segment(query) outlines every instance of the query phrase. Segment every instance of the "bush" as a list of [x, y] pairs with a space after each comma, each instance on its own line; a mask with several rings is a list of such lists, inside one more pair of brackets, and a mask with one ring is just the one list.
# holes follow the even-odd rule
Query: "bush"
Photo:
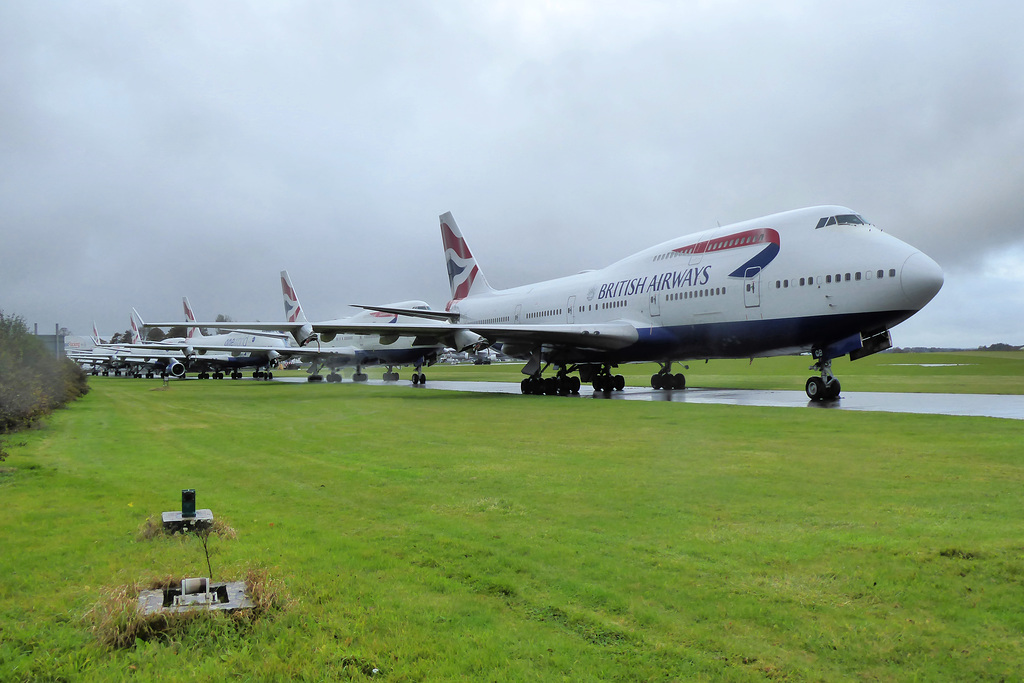
[[58, 359], [47, 349], [39, 338], [30, 333], [24, 321], [19, 316], [6, 316], [0, 309], [0, 434], [28, 426], [34, 421], [86, 393], [88, 389], [86, 373], [70, 359]]

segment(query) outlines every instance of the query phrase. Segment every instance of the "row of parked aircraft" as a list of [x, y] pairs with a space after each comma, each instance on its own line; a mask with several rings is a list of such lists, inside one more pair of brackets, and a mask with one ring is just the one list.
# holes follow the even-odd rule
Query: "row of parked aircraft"
[[[806, 380], [806, 393], [814, 401], [839, 397], [840, 383], [832, 372], [832, 359], [847, 355], [855, 360], [891, 347], [890, 329], [915, 314], [935, 296], [944, 282], [941, 267], [918, 249], [886, 233], [850, 209], [839, 206], [819, 206], [775, 214], [687, 235], [653, 246], [601, 269], [503, 290], [491, 288], [450, 212], [439, 216], [451, 296], [444, 311], [432, 310], [422, 301], [360, 306], [364, 312], [348, 319], [311, 322], [305, 317], [286, 272], [281, 274], [287, 321], [234, 323], [240, 336], [213, 342], [189, 338], [166, 344], [128, 345], [144, 353], [170, 349], [192, 361], [206, 353], [237, 356], [242, 347], [253, 359], [263, 353], [268, 361], [296, 357], [314, 362], [313, 377], [323, 365], [332, 369], [330, 379], [341, 365], [359, 366], [373, 362], [388, 365], [387, 379], [398, 379], [392, 367], [415, 363], [414, 383], [422, 382], [422, 368], [447, 347], [461, 350], [491, 347], [524, 362], [523, 394], [562, 394], [578, 392], [583, 383], [591, 383], [596, 391], [623, 390], [624, 378], [612, 371], [624, 362], [656, 362], [661, 369], [650, 378], [653, 389], [685, 389], [685, 375], [673, 372], [673, 363], [693, 359], [749, 358], [810, 353], [815, 374]], [[286, 346], [282, 337], [265, 337], [269, 332], [287, 334], [296, 346]], [[197, 327], [218, 327], [224, 323], [192, 322]], [[181, 323], [157, 322], [146, 326], [165, 327]]]
[[[393, 368], [404, 365], [415, 365], [413, 383], [422, 383], [427, 380], [421, 366], [434, 363], [444, 347], [438, 344], [418, 345], [409, 340], [386, 340], [383, 344], [376, 335], [321, 335], [315, 346], [301, 346], [289, 333], [263, 329], [224, 329], [224, 322], [215, 323], [221, 328], [218, 334], [206, 335], [201, 330], [207, 323], [197, 323], [190, 303], [186, 296], [183, 300], [187, 336], [146, 342], [141, 339], [139, 328], [164, 327], [166, 323], [146, 324], [133, 308], [131, 319], [132, 339], [130, 343], [102, 344], [94, 327], [94, 349], [87, 353], [74, 354], [73, 358], [92, 369], [95, 374], [126, 374], [150, 377], [157, 375], [181, 378], [188, 372], [195, 372], [199, 379], [241, 378], [244, 370], [251, 368], [255, 379], [273, 379], [272, 368], [281, 362], [294, 361], [310, 364], [310, 381], [325, 380], [320, 371], [327, 368], [327, 382], [341, 382], [340, 367], [355, 367], [354, 381], [366, 381], [362, 366], [383, 365], [387, 367], [385, 381], [396, 381], [400, 378]], [[302, 324], [306, 319], [287, 271], [281, 271], [281, 282], [286, 315]], [[363, 310], [348, 320], [355, 322], [384, 319], [397, 320], [399, 316]], [[415, 310], [428, 305], [421, 301], [407, 301], [396, 304]]]

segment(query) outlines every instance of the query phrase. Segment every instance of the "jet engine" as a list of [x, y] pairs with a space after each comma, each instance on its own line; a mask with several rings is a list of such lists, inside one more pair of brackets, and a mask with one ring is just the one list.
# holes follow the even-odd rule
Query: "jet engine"
[[476, 351], [485, 348], [489, 345], [486, 339], [479, 335], [468, 330], [459, 329], [454, 332], [454, 348], [458, 351], [462, 351], [472, 346]]
[[293, 333], [297, 342], [298, 342], [299, 346], [304, 346], [310, 342], [315, 340], [317, 337], [309, 323], [305, 323], [297, 330]]
[[172, 359], [166, 367], [166, 372], [171, 375], [177, 378], [182, 378], [185, 374], [186, 370], [184, 365], [178, 361]]

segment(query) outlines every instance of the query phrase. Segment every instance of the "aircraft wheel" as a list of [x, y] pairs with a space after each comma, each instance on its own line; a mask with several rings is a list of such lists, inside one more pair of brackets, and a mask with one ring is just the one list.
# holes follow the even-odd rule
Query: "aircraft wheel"
[[568, 378], [570, 385], [570, 392], [574, 394], [578, 394], [580, 390], [581, 386], [581, 381], [579, 377], [576, 376]]
[[808, 397], [812, 400], [819, 401], [824, 399], [825, 389], [824, 381], [819, 377], [812, 377], [807, 380], [805, 387], [805, 391]]
[[265, 373], [265, 379], [270, 380], [274, 379], [273, 378], [273, 374], [272, 372], [269, 372]]
[[686, 383], [685, 374], [679, 373], [674, 375], [673, 384], [673, 389], [681, 390], [686, 388]]
[[841, 386], [839, 380], [834, 379], [831, 383], [826, 386], [825, 391], [825, 397], [831, 400], [838, 399], [840, 394]]
[[424, 386], [427, 380], [427, 379], [424, 373], [420, 373], [420, 384]]
[[530, 388], [530, 378], [524, 378], [521, 382], [521, 392], [523, 395], [527, 395], [531, 393]]
[[660, 374], [655, 374], [651, 376], [650, 384], [652, 388], [657, 390], [662, 388], [662, 378]]
[[625, 386], [625, 380], [624, 376], [620, 375], [616, 375], [614, 378], [614, 389], [617, 391], [622, 391]]

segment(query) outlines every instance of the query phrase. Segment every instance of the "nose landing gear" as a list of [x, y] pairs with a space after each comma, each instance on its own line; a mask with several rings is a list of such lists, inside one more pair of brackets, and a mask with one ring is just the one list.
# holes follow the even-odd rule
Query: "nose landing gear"
[[809, 377], [805, 385], [805, 392], [810, 399], [815, 401], [834, 400], [839, 398], [841, 387], [839, 380], [833, 374], [831, 368], [831, 359], [820, 358], [821, 352], [816, 350], [814, 354], [817, 360], [809, 369], [820, 371], [820, 377]]

